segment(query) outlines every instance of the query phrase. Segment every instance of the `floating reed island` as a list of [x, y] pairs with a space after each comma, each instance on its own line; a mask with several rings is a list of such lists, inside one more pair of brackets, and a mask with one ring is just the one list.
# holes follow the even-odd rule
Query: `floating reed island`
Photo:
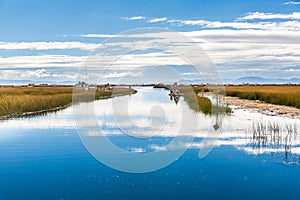
[[[213, 88], [210, 90], [201, 86], [200, 88], [190, 85], [177, 85], [176, 81], [173, 85], [160, 84], [154, 85], [154, 88], [162, 88], [170, 91], [171, 100], [173, 98], [176, 103], [178, 102], [177, 98], [182, 96], [184, 100], [188, 104], [189, 108], [196, 112], [201, 112], [205, 114], [222, 114], [226, 113], [227, 114], [231, 113], [231, 109], [226, 105], [224, 105], [224, 95], [218, 87]], [[213, 97], [216, 102], [215, 101], [215, 105], [207, 96], [209, 96]], [[203, 95], [205, 91], [206, 95]]]
[[[192, 85], [184, 87], [179, 86], [179, 90], [187, 90], [183, 93], [184, 99], [188, 104], [190, 108], [196, 111], [199, 110], [205, 113], [212, 113], [211, 108], [215, 108], [207, 97], [207, 94], [213, 94], [215, 93], [220, 96], [228, 96], [237, 97], [241, 99], [250, 100], [256, 100], [260, 103], [270, 103], [270, 104], [287, 106], [295, 108], [300, 109], [300, 85], [248, 85], [250, 84], [242, 85], [220, 85], [222, 86], [215, 85], [210, 85], [204, 84], [200, 85]], [[153, 87], [160, 88], [171, 89], [171, 85], [158, 84]], [[193, 91], [197, 94], [197, 98], [193, 93], [185, 88], [193, 88]], [[220, 87], [224, 90], [221, 94], [217, 92]], [[230, 108], [226, 108], [226, 112], [230, 112]]]
[[222, 105], [221, 100], [221, 95], [215, 92], [214, 97], [215, 95], [216, 103], [217, 104], [213, 104], [211, 100], [207, 97], [203, 96], [205, 95], [200, 94], [191, 87], [180, 87], [181, 92], [182, 91], [184, 99], [187, 103], [189, 107], [193, 110], [197, 112], [201, 112], [205, 114], [214, 114], [231, 113], [231, 110], [226, 105]]
[[[35, 115], [52, 111], [56, 111], [67, 107], [72, 104], [73, 87], [58, 87], [60, 86], [52, 87], [33, 87], [0, 87], [0, 119], [5, 119], [15, 117], [26, 116], [31, 115]], [[85, 97], [83, 96], [87, 96], [87, 93], [93, 93], [94, 95], [92, 100], [94, 100], [106, 98], [110, 98], [116, 96], [133, 94], [137, 92], [136, 90], [129, 88], [112, 88], [112, 87], [103, 89], [95, 87], [90, 88], [85, 88], [80, 92], [74, 95]]]
[[[300, 85], [293, 84], [277, 85], [254, 85], [247, 84], [243, 85], [224, 85], [226, 96], [226, 104], [233, 105], [244, 108], [254, 109], [263, 114], [274, 116], [283, 116], [293, 118], [300, 118]], [[208, 88], [211, 90], [215, 85], [206, 86], [208, 85], [193, 85], [194, 89], [202, 94], [208, 93]]]

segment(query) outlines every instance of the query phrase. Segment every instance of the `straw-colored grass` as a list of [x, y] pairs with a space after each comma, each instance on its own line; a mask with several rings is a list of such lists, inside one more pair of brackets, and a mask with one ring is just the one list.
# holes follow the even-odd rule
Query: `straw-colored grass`
[[242, 99], [255, 100], [259, 100], [268, 103], [280, 105], [284, 105], [293, 107], [300, 108], [300, 86], [298, 85], [269, 85], [259, 86], [261, 85], [253, 86], [249, 85], [245, 85], [243, 86], [226, 86], [226, 95], [238, 97]]
[[200, 111], [204, 113], [205, 114], [210, 114], [211, 112], [212, 105], [211, 101], [207, 98], [205, 97], [201, 97], [190, 88], [181, 87], [180, 89], [183, 94], [184, 99], [187, 103], [190, 108], [195, 111]]
[[[259, 100], [263, 102], [268, 103], [279, 105], [292, 106], [290, 107], [300, 108], [300, 85], [232, 85], [228, 86], [224, 86], [227, 96], [239, 97], [241, 99], [255, 100]], [[207, 92], [214, 89], [213, 85], [209, 88], [206, 86], [196, 86], [192, 88], [197, 92]]]
[[[8, 88], [0, 88], [0, 119], [6, 119], [6, 118], [22, 116], [35, 114], [62, 109], [71, 105], [72, 101], [73, 87], [46, 87], [41, 88], [13, 87]], [[136, 92], [135, 90], [127, 88], [118, 88], [108, 91], [97, 91], [95, 94], [94, 99], [108, 98], [119, 95], [123, 95], [132, 94]], [[86, 95], [83, 92], [82, 95]]]
[[197, 91], [193, 90], [195, 89], [191, 87], [180, 87], [180, 90], [183, 94], [184, 99], [187, 103], [190, 108], [195, 111], [198, 112], [200, 111], [205, 114], [212, 114], [229, 113], [232, 111], [227, 107], [225, 107], [221, 105], [217, 106], [218, 105], [213, 105], [210, 99], [206, 97], [202, 96], [199, 96]]

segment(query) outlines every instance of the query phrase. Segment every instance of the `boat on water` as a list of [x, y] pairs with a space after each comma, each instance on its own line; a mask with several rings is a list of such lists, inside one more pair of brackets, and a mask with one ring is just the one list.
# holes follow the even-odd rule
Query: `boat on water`
[[180, 91], [178, 87], [177, 83], [176, 81], [173, 85], [173, 86], [170, 87], [170, 92], [169, 97], [170, 95], [170, 100], [173, 100], [173, 98], [176, 104], [179, 102], [180, 96], [184, 96], [183, 95]]
[[170, 87], [170, 94], [168, 95], [173, 96], [182, 96], [183, 95], [180, 91], [178, 87], [177, 83], [176, 81], [173, 85], [173, 86]]

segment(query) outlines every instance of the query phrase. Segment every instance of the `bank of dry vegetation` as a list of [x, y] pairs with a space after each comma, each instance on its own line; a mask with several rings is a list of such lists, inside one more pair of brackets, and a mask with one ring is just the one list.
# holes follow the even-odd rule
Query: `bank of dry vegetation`
[[[22, 116], [35, 114], [62, 109], [67, 107], [71, 105], [72, 101], [73, 87], [42, 87], [40, 88], [36, 87], [32, 88], [22, 87], [10, 87], [8, 88], [0, 88], [0, 119], [6, 119], [6, 118]], [[132, 89], [128, 88], [117, 88], [107, 91], [92, 91], [95, 95], [94, 99], [108, 98], [119, 95], [126, 95], [135, 93], [136, 91]], [[84, 91], [80, 92], [76, 95], [85, 95]]]

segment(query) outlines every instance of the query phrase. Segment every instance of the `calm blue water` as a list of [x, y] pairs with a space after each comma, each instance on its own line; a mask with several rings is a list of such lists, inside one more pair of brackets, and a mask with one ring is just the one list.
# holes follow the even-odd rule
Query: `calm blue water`
[[[0, 199], [6, 200], [13, 199], [184, 199], [299, 199], [300, 191], [300, 167], [298, 162], [299, 154], [291, 150], [286, 159], [285, 152], [278, 151], [261, 153], [252, 153], [246, 148], [257, 150], [249, 141], [237, 143], [234, 137], [225, 137], [220, 140], [233, 143], [217, 145], [204, 160], [198, 157], [199, 149], [195, 147], [188, 149], [178, 160], [167, 167], [153, 172], [138, 174], [132, 174], [118, 171], [105, 166], [88, 153], [82, 143], [74, 126], [72, 108], [68, 109], [59, 112], [33, 118], [15, 119], [1, 122], [0, 131]], [[112, 141], [126, 149], [132, 142], [130, 138], [123, 135], [109, 135]], [[152, 138], [151, 142], [162, 146], [172, 137], [159, 135]], [[138, 98], [144, 96], [143, 100], [147, 101], [147, 94], [154, 91], [141, 89]], [[149, 141], [138, 143], [140, 148], [149, 147]], [[161, 90], [155, 90], [158, 96], [166, 93]], [[297, 149], [299, 145], [295, 142], [292, 147]], [[234, 123], [234, 116], [229, 119], [230, 123]], [[238, 139], [242, 139], [241, 134], [237, 132]], [[150, 99], [154, 101], [167, 101], [159, 99]], [[172, 102], [168, 102], [172, 105], [177, 106]], [[202, 141], [200, 137], [195, 140]], [[292, 157], [294, 162], [289, 162]]]

